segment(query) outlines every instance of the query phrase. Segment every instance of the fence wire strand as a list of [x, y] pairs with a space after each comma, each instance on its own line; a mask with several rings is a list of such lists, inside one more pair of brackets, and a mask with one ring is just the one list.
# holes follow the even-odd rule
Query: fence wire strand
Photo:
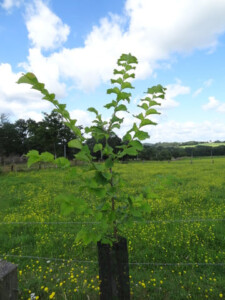
[[[225, 263], [221, 262], [217, 263], [207, 263], [195, 262], [191, 263], [185, 262], [172, 263], [164, 262], [166, 263], [156, 262], [129, 262], [129, 265], [143, 265], [162, 266], [225, 266]], [[70, 263], [74, 262], [77, 263], [83, 263], [94, 264], [98, 264], [98, 262], [96, 261], [89, 260], [89, 261], [70, 259], [58, 258], [54, 258], [34, 256], [12, 255], [14, 254], [5, 254], [4, 256], [2, 255], [0, 256], [1, 258], [12, 257], [22, 259], [30, 259], [41, 260], [45, 260], [48, 262], [54, 261], [58, 261]]]
[[[68, 222], [58, 221], [50, 222], [46, 221], [40, 222], [29, 222], [23, 221], [21, 222], [0, 222], [0, 225], [45, 225], [57, 225], [76, 224], [101, 224], [101, 222], [91, 222], [93, 221], [82, 222], [76, 221], [78, 222], [72, 222], [74, 221]], [[212, 222], [225, 221], [225, 219], [223, 218], [219, 218], [217, 219], [182, 219], [166, 220], [162, 220], [142, 221], [134, 221], [134, 223], [141, 224], [167, 223], [185, 223], [204, 222]]]

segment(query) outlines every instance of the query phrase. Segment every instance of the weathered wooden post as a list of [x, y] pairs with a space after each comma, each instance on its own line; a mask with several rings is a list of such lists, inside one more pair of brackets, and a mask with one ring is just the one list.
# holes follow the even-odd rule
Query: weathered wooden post
[[0, 300], [17, 300], [18, 298], [18, 289], [17, 270], [17, 266], [14, 264], [10, 263], [6, 261], [0, 260]]

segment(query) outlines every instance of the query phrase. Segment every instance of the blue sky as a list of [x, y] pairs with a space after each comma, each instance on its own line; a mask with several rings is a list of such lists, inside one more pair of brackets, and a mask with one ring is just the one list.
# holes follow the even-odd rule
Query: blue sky
[[[1, 41], [0, 52], [0, 113], [9, 114], [11, 122], [19, 118], [41, 120], [43, 111], [50, 112], [54, 107], [42, 100], [40, 95], [25, 85], [15, 84], [22, 72], [30, 71], [36, 74], [39, 80], [45, 83], [50, 92], [54, 92], [62, 103], [66, 103], [73, 117], [77, 118], [79, 124], [90, 125], [93, 116], [86, 109], [91, 106], [98, 108], [106, 119], [111, 115], [101, 107], [113, 98], [105, 93], [110, 86], [110, 79], [117, 60], [121, 54], [130, 52], [139, 59], [130, 108], [131, 113], [136, 113], [139, 100], [148, 87], [159, 83], [167, 87], [167, 96], [160, 109], [161, 115], [156, 119], [158, 126], [146, 128], [152, 137], [148, 142], [182, 141], [195, 140], [204, 141], [225, 140], [225, 0], [219, 0], [116, 0], [112, 1], [74, 0], [0, 0], [0, 35]], [[127, 131], [133, 122], [132, 115], [123, 114], [125, 122], [120, 135]]]

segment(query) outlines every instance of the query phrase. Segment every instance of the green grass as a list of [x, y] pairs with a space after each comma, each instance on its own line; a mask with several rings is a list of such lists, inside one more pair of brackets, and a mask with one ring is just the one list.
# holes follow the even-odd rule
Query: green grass
[[[125, 229], [129, 247], [129, 262], [153, 263], [148, 265], [130, 264], [131, 299], [161, 299], [165, 300], [184, 299], [218, 299], [225, 298], [225, 265], [215, 265], [225, 261], [225, 158], [215, 158], [213, 165], [210, 159], [194, 159], [192, 164], [187, 160], [182, 160], [171, 162], [155, 162], [120, 164], [117, 169], [128, 183], [124, 188], [128, 193], [135, 194], [140, 193], [144, 187], [150, 188], [152, 192], [148, 201], [151, 206], [151, 213], [146, 216], [147, 224], [137, 224]], [[47, 222], [74, 221], [78, 222], [91, 221], [88, 217], [70, 217], [66, 218], [60, 215], [59, 204], [53, 199], [65, 189], [78, 194], [79, 179], [71, 180], [69, 174], [69, 170], [48, 169], [37, 171], [0, 174], [0, 220], [12, 224], [0, 224], [0, 255], [10, 261], [18, 264], [19, 292], [19, 299], [29, 299], [31, 292], [36, 294], [41, 299], [48, 299], [52, 295], [54, 299], [99, 299], [99, 289], [96, 244], [85, 247], [74, 241], [76, 232], [83, 226], [90, 226], [90, 232], [96, 227], [92, 224], [85, 225], [79, 224], [15, 224], [11, 222]], [[15, 257], [9, 255], [54, 258], [63, 259], [54, 261], [46, 259]], [[95, 204], [97, 200], [84, 191], [82, 196]], [[173, 263], [185, 263], [180, 265], [173, 265]], [[80, 262], [68, 261], [70, 259]], [[153, 264], [160, 263], [165, 265]]]
[[189, 145], [179, 146], [182, 148], [187, 148], [191, 147], [194, 148], [192, 147], [202, 146], [217, 147], [221, 146], [225, 146], [225, 143], [202, 143], [194, 145]]

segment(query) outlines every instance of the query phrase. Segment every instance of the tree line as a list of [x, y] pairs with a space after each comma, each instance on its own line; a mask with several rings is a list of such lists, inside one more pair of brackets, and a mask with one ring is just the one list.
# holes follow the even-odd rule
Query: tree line
[[223, 145], [215, 147], [214, 147], [198, 144], [197, 143], [195, 147], [188, 147], [182, 148], [180, 144], [176, 143], [170, 143], [173, 144], [179, 144], [177, 145], [171, 145], [168, 143], [158, 143], [160, 144], [148, 145], [144, 145], [144, 148], [141, 153], [140, 152], [139, 158], [143, 160], [166, 160], [177, 159], [183, 157], [188, 157], [217, 156], [221, 156], [225, 155], [225, 146]]
[[0, 150], [1, 162], [4, 163], [4, 158], [10, 156], [20, 156], [28, 153], [29, 150], [35, 149], [41, 152], [47, 151], [52, 153], [55, 157], [62, 156], [66, 156], [72, 158], [74, 153], [72, 149], [68, 148], [67, 144], [71, 139], [75, 138], [75, 134], [68, 129], [63, 123], [61, 118], [59, 114], [53, 111], [50, 114], [44, 113], [44, 117], [43, 120], [38, 122], [30, 118], [29, 120], [19, 119], [13, 123], [9, 122], [8, 117], [2, 114], [0, 120]]
[[[5, 157], [14, 156], [21, 156], [28, 153], [29, 150], [36, 149], [41, 153], [47, 151], [52, 153], [55, 157], [64, 156], [73, 160], [76, 150], [68, 147], [68, 142], [77, 137], [69, 128], [63, 124], [61, 116], [57, 112], [53, 111], [49, 114], [45, 113], [43, 120], [38, 122], [30, 118], [29, 120], [20, 119], [11, 124], [6, 114], [0, 114], [0, 150], [1, 164], [4, 164]], [[225, 146], [221, 144], [221, 146], [213, 147], [201, 145], [201, 142], [191, 141], [190, 142], [180, 143], [169, 143], [143, 144], [144, 148], [135, 159], [146, 160], [167, 160], [176, 159], [182, 157], [217, 156], [225, 155]], [[109, 144], [113, 149], [118, 150], [124, 143], [116, 134], [112, 134], [108, 141]], [[87, 141], [88, 146], [92, 153], [96, 158], [96, 160], [100, 160], [104, 159], [100, 152], [94, 153], [93, 149], [96, 143], [94, 138], [90, 137]], [[124, 160], [134, 158], [127, 155], [122, 159]], [[100, 141], [105, 145], [104, 144], [104, 140]], [[180, 146], [186, 146], [184, 148]]]

